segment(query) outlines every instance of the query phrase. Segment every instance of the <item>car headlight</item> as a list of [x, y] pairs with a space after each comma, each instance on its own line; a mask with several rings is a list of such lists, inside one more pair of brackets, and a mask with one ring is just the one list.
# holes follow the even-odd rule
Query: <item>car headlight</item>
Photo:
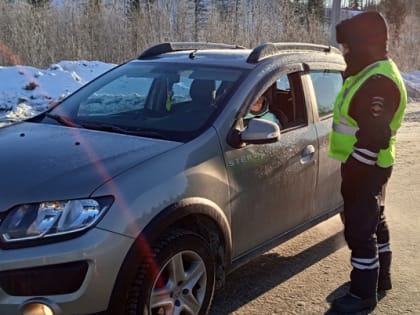
[[85, 230], [94, 225], [107, 209], [109, 208], [113, 201], [113, 197], [97, 198], [55, 201], [20, 205], [12, 209], [4, 219], [0, 227], [0, 233], [1, 237], [4, 242], [12, 242], [33, 240], [77, 232]]

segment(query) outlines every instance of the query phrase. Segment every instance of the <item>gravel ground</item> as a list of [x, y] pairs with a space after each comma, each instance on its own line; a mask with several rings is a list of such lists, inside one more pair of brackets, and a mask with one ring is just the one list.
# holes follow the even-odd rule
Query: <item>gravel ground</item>
[[[210, 315], [234, 314], [239, 315], [312, 314], [333, 314], [329, 309], [329, 302], [346, 292], [350, 272], [349, 253], [342, 234], [342, 226], [340, 218], [336, 216], [257, 258], [229, 275], [225, 287], [217, 292]], [[419, 272], [420, 258], [419, 244], [420, 236], [418, 229], [420, 218], [418, 212], [420, 201], [420, 163], [418, 159], [420, 148], [420, 103], [409, 103], [403, 126], [399, 131], [397, 143], [397, 161], [388, 187], [386, 204], [388, 220], [391, 232], [393, 256], [393, 288], [385, 297], [381, 297], [379, 304], [370, 314], [375, 315], [420, 314], [420, 276]]]

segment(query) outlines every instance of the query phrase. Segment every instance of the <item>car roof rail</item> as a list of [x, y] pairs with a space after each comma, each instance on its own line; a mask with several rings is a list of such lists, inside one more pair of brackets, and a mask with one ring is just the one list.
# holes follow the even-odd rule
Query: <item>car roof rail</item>
[[291, 42], [287, 42], [275, 43], [267, 42], [269, 43], [264, 43], [254, 48], [248, 57], [247, 62], [250, 63], [256, 63], [262, 60], [262, 59], [288, 51], [316, 51], [328, 53], [332, 52], [335, 53], [341, 53], [336, 47], [325, 45], [309, 43]]
[[211, 49], [245, 49], [245, 47], [237, 45], [233, 45], [221, 43], [203, 42], [165, 42], [158, 44], [154, 45], [142, 52], [138, 59], [142, 59], [151, 57], [159, 55], [164, 53], [178, 51], [188, 50]]

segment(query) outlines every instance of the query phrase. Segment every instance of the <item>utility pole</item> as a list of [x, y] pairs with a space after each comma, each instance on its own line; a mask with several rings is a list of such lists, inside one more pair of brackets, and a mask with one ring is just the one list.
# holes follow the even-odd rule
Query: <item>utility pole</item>
[[336, 24], [340, 21], [341, 1], [342, 0], [333, 0], [332, 12], [331, 21], [331, 30], [330, 34], [331, 34], [330, 40], [330, 44], [333, 46], [338, 47], [338, 45], [336, 41], [336, 33], [335, 28]]

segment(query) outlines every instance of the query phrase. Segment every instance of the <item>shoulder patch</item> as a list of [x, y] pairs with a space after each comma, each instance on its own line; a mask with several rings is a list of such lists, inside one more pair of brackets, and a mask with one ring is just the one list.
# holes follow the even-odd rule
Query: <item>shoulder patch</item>
[[384, 109], [384, 98], [379, 96], [376, 96], [372, 98], [370, 104], [370, 111], [373, 117], [379, 117], [382, 113]]

